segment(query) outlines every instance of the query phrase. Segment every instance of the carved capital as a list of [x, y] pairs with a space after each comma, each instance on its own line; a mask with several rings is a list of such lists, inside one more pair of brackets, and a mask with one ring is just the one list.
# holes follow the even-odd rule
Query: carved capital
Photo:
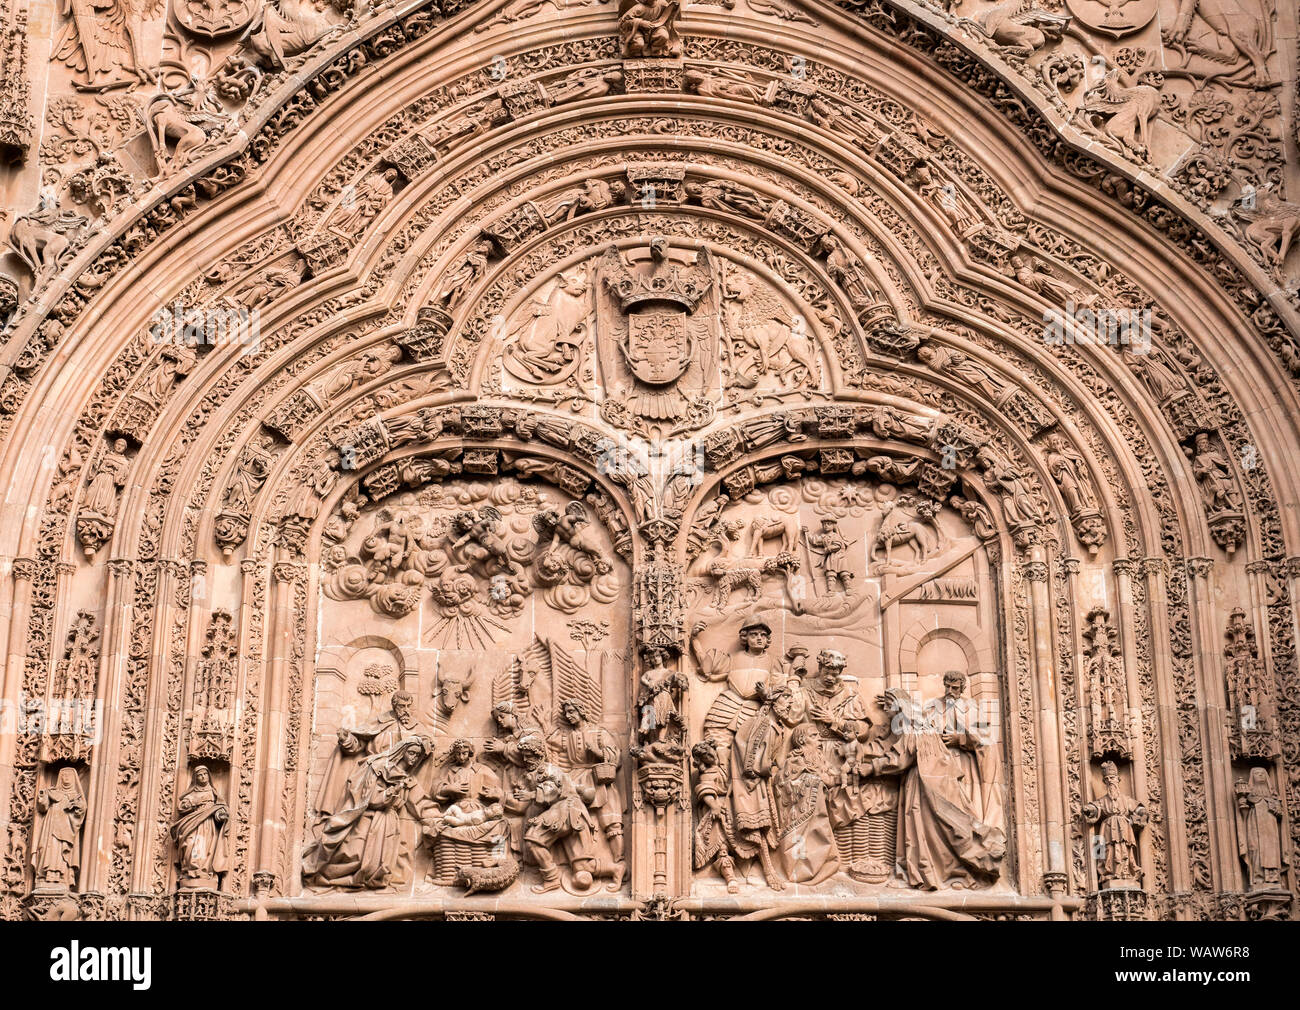
[[1048, 577], [1048, 565], [1044, 562], [1038, 561], [1024, 562], [1020, 568], [1020, 572], [1023, 578], [1031, 582], [1046, 582]]
[[278, 583], [297, 583], [305, 577], [306, 571], [306, 566], [300, 563], [286, 562], [277, 562], [272, 567], [273, 580]]
[[1067, 893], [1068, 875], [1062, 871], [1048, 871], [1043, 874], [1043, 889], [1045, 893], [1054, 898], [1062, 897]]
[[255, 871], [252, 876], [251, 889], [254, 898], [267, 898], [276, 895], [280, 889], [280, 876], [272, 871]]

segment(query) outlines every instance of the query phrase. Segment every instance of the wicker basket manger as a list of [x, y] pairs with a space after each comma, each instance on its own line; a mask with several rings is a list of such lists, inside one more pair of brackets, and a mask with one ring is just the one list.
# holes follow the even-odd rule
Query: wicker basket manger
[[457, 868], [471, 866], [481, 868], [495, 865], [496, 860], [494, 855], [497, 843], [491, 839], [485, 839], [478, 841], [468, 841], [441, 837], [436, 840], [434, 847], [434, 882], [441, 885], [451, 885], [455, 883]]

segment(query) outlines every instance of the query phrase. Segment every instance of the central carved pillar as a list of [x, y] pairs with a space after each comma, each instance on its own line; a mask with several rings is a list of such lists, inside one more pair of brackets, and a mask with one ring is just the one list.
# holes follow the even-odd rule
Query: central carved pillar
[[[676, 896], [688, 893], [691, 877], [691, 843], [690, 788], [686, 757], [687, 738], [682, 732], [677, 739], [647, 733], [637, 744], [630, 853], [632, 893], [639, 901], [662, 895]], [[682, 674], [682, 566], [659, 557], [642, 567], [636, 575], [636, 603], [633, 611], [637, 658], [631, 669], [638, 685], [655, 663], [687, 683]]]

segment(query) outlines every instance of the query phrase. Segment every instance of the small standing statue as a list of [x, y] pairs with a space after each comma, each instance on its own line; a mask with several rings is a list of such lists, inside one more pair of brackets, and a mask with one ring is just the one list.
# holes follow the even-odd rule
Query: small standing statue
[[764, 682], [755, 685], [759, 709], [740, 725], [732, 741], [732, 759], [733, 777], [730, 798], [730, 814], [735, 833], [736, 854], [747, 860], [758, 858], [768, 888], [779, 891], [785, 884], [777, 875], [772, 854], [779, 846], [777, 805], [773, 779], [784, 734], [782, 724], [789, 724], [792, 698], [788, 688], [780, 687], [770, 690]]
[[171, 834], [178, 848], [178, 890], [219, 889], [220, 875], [229, 869], [229, 809], [212, 781], [210, 769], [205, 765], [197, 765], [193, 770], [190, 787], [178, 800], [178, 817], [171, 827]]
[[67, 765], [59, 770], [54, 788], [40, 790], [37, 795], [37, 809], [44, 815], [32, 854], [36, 890], [67, 892], [75, 888], [79, 871], [81, 851], [81, 833], [86, 813], [86, 800], [75, 769]]
[[1241, 511], [1242, 501], [1226, 456], [1212, 445], [1207, 434], [1202, 432], [1195, 435], [1194, 446], [1184, 450], [1191, 463], [1193, 474], [1200, 488], [1205, 502], [1211, 514]]
[[736, 893], [740, 886], [735, 867], [735, 844], [728, 804], [730, 788], [729, 774], [719, 758], [717, 747], [712, 741], [706, 739], [695, 744], [691, 753], [696, 772], [696, 782], [693, 793], [696, 805], [694, 849], [694, 865], [697, 870], [713, 865], [726, 884], [729, 893]]
[[1247, 883], [1249, 890], [1254, 891], [1281, 887], [1281, 869], [1284, 864], [1281, 839], [1281, 806], [1266, 769], [1262, 767], [1251, 767], [1248, 780], [1236, 782], [1235, 788], [1237, 803], [1238, 841], [1240, 855], [1247, 869]]
[[1118, 768], [1114, 762], [1106, 761], [1102, 763], [1102, 775], [1106, 790], [1102, 797], [1083, 806], [1083, 817], [1088, 823], [1097, 824], [1100, 845], [1095, 852], [1098, 863], [1098, 883], [1102, 888], [1125, 887], [1140, 887], [1142, 876], [1137, 850], [1136, 830], [1146, 824], [1148, 812], [1142, 803], [1122, 792]]
[[821, 555], [820, 562], [826, 584], [827, 594], [847, 594], [854, 573], [847, 560], [847, 554], [851, 544], [840, 531], [836, 519], [828, 517], [821, 520], [821, 533], [811, 533], [804, 529], [804, 535], [809, 546]]
[[640, 680], [641, 688], [640, 698], [641, 718], [639, 729], [643, 738], [663, 742], [673, 730], [684, 731], [684, 723], [677, 705], [677, 698], [686, 686], [686, 677], [666, 664], [666, 655], [663, 649], [647, 648], [644, 652], [646, 669]]
[[77, 518], [77, 533], [87, 557], [91, 556], [112, 536], [118, 505], [118, 495], [126, 483], [130, 462], [126, 454], [128, 446], [125, 439], [119, 438], [112, 443], [96, 464], [92, 465], [90, 482], [85, 492]]
[[593, 722], [585, 704], [571, 697], [560, 703], [561, 725], [547, 740], [547, 746], [566, 764], [574, 786], [606, 837], [615, 864], [622, 868], [624, 848], [623, 801], [617, 780], [621, 753], [613, 734]]

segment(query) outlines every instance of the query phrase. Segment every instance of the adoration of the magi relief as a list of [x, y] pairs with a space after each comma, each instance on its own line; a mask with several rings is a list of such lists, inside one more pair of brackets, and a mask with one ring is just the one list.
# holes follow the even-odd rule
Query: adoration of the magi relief
[[11, 919], [618, 919], [1277, 920], [1294, 916], [1300, 822], [1300, 469], [1300, 156], [1297, 152], [1297, 9], [1273, 0], [99, 0], [0, 0], [0, 205], [7, 242], [0, 260], [0, 917]]

